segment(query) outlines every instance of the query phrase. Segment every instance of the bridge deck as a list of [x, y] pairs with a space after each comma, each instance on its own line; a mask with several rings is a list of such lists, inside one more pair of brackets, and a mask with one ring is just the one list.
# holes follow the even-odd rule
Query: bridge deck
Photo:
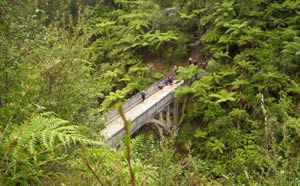
[[[137, 118], [144, 114], [148, 110], [150, 109], [156, 104], [172, 93], [173, 90], [182, 85], [183, 81], [181, 81], [175, 80], [173, 86], [166, 86], [162, 89], [157, 91], [148, 97], [146, 94], [146, 98], [144, 102], [139, 103], [129, 110], [125, 112], [125, 116], [127, 120], [129, 120], [133, 121]], [[107, 124], [105, 128], [101, 131], [102, 135], [108, 139], [112, 138], [117, 134], [124, 130], [124, 124], [121, 117], [119, 116], [113, 120], [108, 123]], [[130, 132], [133, 133], [134, 131]]]

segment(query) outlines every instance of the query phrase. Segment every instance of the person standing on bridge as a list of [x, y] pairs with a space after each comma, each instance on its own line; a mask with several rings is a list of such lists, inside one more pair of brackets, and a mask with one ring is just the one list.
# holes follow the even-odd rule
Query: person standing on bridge
[[164, 85], [163, 82], [159, 82], [158, 87], [160, 90], [163, 89]]
[[144, 102], [146, 94], [145, 95], [145, 91], [142, 91], [141, 94], [142, 101]]
[[169, 76], [171, 77], [168, 77], [167, 82], [168, 80], [168, 85], [173, 86], [173, 81], [174, 77], [173, 76]]
[[177, 76], [178, 74], [178, 66], [176, 64], [173, 69], [173, 76]]

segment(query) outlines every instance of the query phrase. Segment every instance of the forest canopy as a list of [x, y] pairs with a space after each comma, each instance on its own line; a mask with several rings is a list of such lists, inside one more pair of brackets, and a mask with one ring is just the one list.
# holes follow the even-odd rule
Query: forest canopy
[[[0, 0], [0, 185], [208, 185], [300, 185], [300, 180], [300, 83], [300, 1], [296, 0], [208, 0], [35, 0]], [[105, 125], [105, 113], [147, 87], [170, 72], [175, 64], [179, 66], [179, 78], [193, 77], [198, 70], [188, 65], [189, 56], [208, 63], [205, 70], [209, 73], [199, 80], [178, 89], [174, 92], [176, 99], [180, 100], [179, 129], [158, 139], [149, 128], [144, 128], [129, 141], [124, 142], [122, 150], [111, 149], [99, 134]]]

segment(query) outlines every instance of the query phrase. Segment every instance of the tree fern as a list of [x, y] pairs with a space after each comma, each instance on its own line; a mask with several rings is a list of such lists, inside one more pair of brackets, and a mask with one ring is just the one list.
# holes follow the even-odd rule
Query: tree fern
[[300, 56], [300, 37], [295, 37], [293, 42], [283, 42], [285, 45], [283, 50], [281, 51], [284, 53], [290, 54], [293, 55]]
[[130, 74], [134, 74], [132, 75], [136, 74], [141, 76], [142, 75], [149, 72], [150, 70], [151, 69], [147, 66], [133, 65], [135, 66], [130, 67], [129, 71], [127, 72]]
[[294, 94], [299, 94], [300, 96], [300, 87], [298, 83], [297, 84], [294, 80], [290, 80], [292, 81], [288, 84], [287, 88], [287, 92], [296, 93]]
[[218, 40], [221, 35], [222, 34], [216, 31], [207, 31], [201, 38], [200, 40], [206, 42], [213, 42], [218, 41]]
[[150, 27], [150, 23], [144, 20], [134, 20], [130, 22], [129, 25], [129, 29], [133, 30], [139, 33], [144, 33], [145, 31], [145, 29], [149, 29]]
[[209, 94], [209, 97], [214, 98], [216, 98], [215, 103], [220, 103], [230, 101], [235, 101], [236, 99], [234, 97], [235, 93], [229, 92], [227, 90], [223, 89], [221, 90], [216, 94]]
[[177, 88], [174, 92], [175, 92], [175, 97], [178, 98], [186, 96], [190, 96], [196, 93], [196, 92], [195, 88], [186, 86], [181, 87]]
[[190, 79], [197, 74], [200, 73], [205, 72], [201, 69], [199, 69], [199, 67], [195, 65], [190, 65], [187, 67], [181, 67], [181, 65], [178, 69], [178, 74], [179, 72], [178, 78], [181, 79]]
[[239, 89], [243, 89], [244, 87], [245, 86], [249, 84], [250, 83], [246, 80], [240, 79], [235, 79], [235, 81], [231, 82], [232, 88], [232, 89], [236, 90]]
[[157, 30], [153, 33], [149, 32], [144, 35], [144, 39], [153, 46], [157, 49], [160, 48], [161, 45], [168, 42], [174, 41], [178, 41], [180, 39], [179, 35], [176, 32], [172, 31], [162, 32], [159, 30]]

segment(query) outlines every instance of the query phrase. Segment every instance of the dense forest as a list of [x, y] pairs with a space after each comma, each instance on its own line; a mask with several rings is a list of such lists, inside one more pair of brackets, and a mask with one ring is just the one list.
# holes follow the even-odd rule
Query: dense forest
[[[290, 0], [116, 0], [0, 0], [0, 185], [152, 185], [156, 186], [195, 185], [257, 185], [296, 186], [300, 184], [300, 0]], [[99, 134], [105, 125], [105, 113], [170, 72], [174, 65], [179, 65], [179, 77], [193, 77], [196, 69], [189, 67], [187, 59], [191, 56], [206, 60], [208, 75], [188, 86], [177, 88], [175, 96], [180, 102], [179, 129], [159, 139], [147, 128], [137, 134], [120, 150], [110, 148]]]

